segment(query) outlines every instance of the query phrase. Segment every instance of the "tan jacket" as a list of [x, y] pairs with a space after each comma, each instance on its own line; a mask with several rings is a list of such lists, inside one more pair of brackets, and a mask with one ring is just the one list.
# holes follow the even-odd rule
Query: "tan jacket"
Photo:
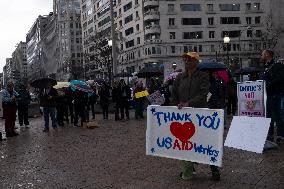
[[190, 107], [201, 108], [207, 108], [207, 95], [209, 91], [210, 82], [209, 81], [209, 77], [207, 73], [196, 70], [193, 74], [189, 74], [185, 72], [179, 75], [176, 79], [174, 83], [173, 92], [173, 98], [175, 103], [177, 104], [180, 102], [188, 102]]

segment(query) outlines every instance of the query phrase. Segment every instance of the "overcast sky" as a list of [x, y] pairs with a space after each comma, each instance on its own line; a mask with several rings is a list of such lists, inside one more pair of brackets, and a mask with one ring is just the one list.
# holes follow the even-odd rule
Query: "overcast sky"
[[0, 32], [0, 72], [2, 72], [2, 69], [5, 64], [6, 58], [9, 58], [14, 50], [17, 43], [21, 41], [25, 41], [26, 34], [29, 30], [38, 16], [39, 15], [46, 15], [53, 11], [52, 10], [53, 0], [0, 0], [0, 5], [1, 9], [0, 14], [0, 23], [1, 27]]

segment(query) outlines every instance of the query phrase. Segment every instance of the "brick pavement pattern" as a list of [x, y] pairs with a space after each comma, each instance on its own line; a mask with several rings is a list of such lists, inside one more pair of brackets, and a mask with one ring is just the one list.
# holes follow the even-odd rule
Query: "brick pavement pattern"
[[[133, 120], [115, 122], [112, 115], [111, 120], [103, 121], [101, 115], [97, 115], [100, 128], [92, 129], [75, 128], [71, 126], [66, 126], [55, 131], [52, 128], [48, 134], [42, 132], [43, 126], [43, 122], [42, 118], [31, 119], [31, 129], [20, 129], [20, 136], [11, 138], [0, 143], [0, 189], [16, 188], [55, 189], [110, 189], [114, 188], [121, 189], [213, 189], [237, 189], [264, 188], [279, 189], [284, 188], [284, 143], [278, 151], [268, 151], [263, 154], [259, 154], [242, 151], [224, 147], [223, 167], [221, 169], [221, 182], [215, 182], [210, 180], [211, 176], [209, 166], [200, 164], [197, 168], [197, 174], [193, 180], [189, 181], [179, 180], [178, 176], [181, 169], [181, 165], [180, 161], [171, 159], [154, 157], [145, 155], [145, 144], [146, 120], [137, 121]], [[0, 121], [1, 130], [4, 124], [3, 120]]]

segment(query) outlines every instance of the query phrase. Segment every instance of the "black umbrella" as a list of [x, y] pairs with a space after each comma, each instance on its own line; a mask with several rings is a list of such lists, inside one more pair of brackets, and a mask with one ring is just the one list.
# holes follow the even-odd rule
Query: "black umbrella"
[[248, 67], [244, 68], [238, 69], [235, 71], [235, 75], [246, 75], [254, 73], [258, 73], [262, 71], [262, 69], [257, 67]]
[[126, 72], [122, 72], [117, 74], [113, 77], [132, 77], [132, 74]]
[[225, 70], [227, 69], [226, 65], [225, 65], [222, 63], [211, 60], [205, 60], [207, 61], [202, 61], [202, 63], [198, 64], [198, 68], [203, 71], [212, 71], [212, 72]]
[[164, 75], [162, 70], [160, 68], [154, 67], [145, 67], [141, 69], [136, 76], [140, 78], [146, 78], [157, 77], [162, 76]]
[[58, 83], [57, 82], [55, 79], [49, 78], [41, 78], [37, 79], [33, 81], [32, 81], [30, 85], [35, 88], [43, 88], [47, 87], [48, 84], [52, 84], [50, 85], [54, 86]]

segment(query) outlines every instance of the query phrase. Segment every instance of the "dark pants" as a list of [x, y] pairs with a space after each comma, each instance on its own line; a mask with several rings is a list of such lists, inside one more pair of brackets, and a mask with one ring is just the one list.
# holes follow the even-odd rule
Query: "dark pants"
[[89, 107], [92, 113], [92, 119], [95, 119], [95, 103], [91, 102], [89, 105]]
[[18, 108], [18, 114], [19, 122], [20, 126], [22, 126], [24, 122], [25, 125], [29, 125], [28, 116], [28, 105], [19, 105]]
[[136, 101], [135, 104], [135, 118], [138, 119], [139, 117], [144, 118], [143, 114], [144, 108], [144, 102], [142, 101]]
[[[74, 107], [72, 106], [74, 106], [72, 102], [68, 102], [67, 107], [68, 110], [66, 111], [67, 115], [66, 119], [67, 117], [67, 121], [69, 121], [69, 117], [68, 119], [69, 116], [70, 114], [71, 122], [72, 124], [74, 121]], [[69, 115], [67, 114], [69, 113]]]
[[233, 114], [231, 115], [235, 115], [236, 111], [237, 101], [237, 97], [233, 96], [229, 96], [228, 98], [227, 107], [227, 114], [229, 115]]
[[129, 103], [127, 99], [122, 99], [120, 105], [120, 106], [121, 119], [124, 119], [124, 114], [125, 114], [127, 119], [129, 119]]
[[74, 106], [75, 112], [74, 121], [74, 125], [77, 125], [78, 123], [78, 119], [80, 115], [81, 121], [81, 126], [83, 122], [86, 122], [85, 113], [85, 106], [80, 104], [75, 104]]
[[116, 102], [115, 105], [115, 120], [120, 120], [119, 114], [120, 108], [120, 102]]
[[65, 109], [63, 104], [60, 104], [62, 105], [56, 107], [57, 112], [56, 117], [57, 123], [61, 126], [65, 125], [64, 124], [64, 115], [66, 111], [66, 107]]
[[6, 134], [10, 134], [16, 132], [14, 131], [16, 118], [17, 107], [15, 106], [7, 106], [6, 104], [4, 108], [3, 106], [3, 111], [5, 122], [5, 130]]
[[103, 118], [106, 119], [108, 119], [108, 109], [109, 105], [105, 103], [102, 103], [101, 106], [103, 114]]
[[45, 129], [49, 129], [49, 117], [51, 117], [52, 125], [53, 128], [56, 128], [57, 126], [55, 113], [56, 109], [55, 107], [43, 107], [44, 119], [45, 125]]
[[268, 140], [273, 140], [274, 132], [274, 123], [276, 123], [277, 131], [277, 136], [281, 136], [284, 137], [284, 128], [283, 121], [281, 118], [281, 95], [274, 95], [272, 96], [268, 96], [267, 99], [267, 117], [270, 118], [271, 118], [271, 122], [268, 135]]

